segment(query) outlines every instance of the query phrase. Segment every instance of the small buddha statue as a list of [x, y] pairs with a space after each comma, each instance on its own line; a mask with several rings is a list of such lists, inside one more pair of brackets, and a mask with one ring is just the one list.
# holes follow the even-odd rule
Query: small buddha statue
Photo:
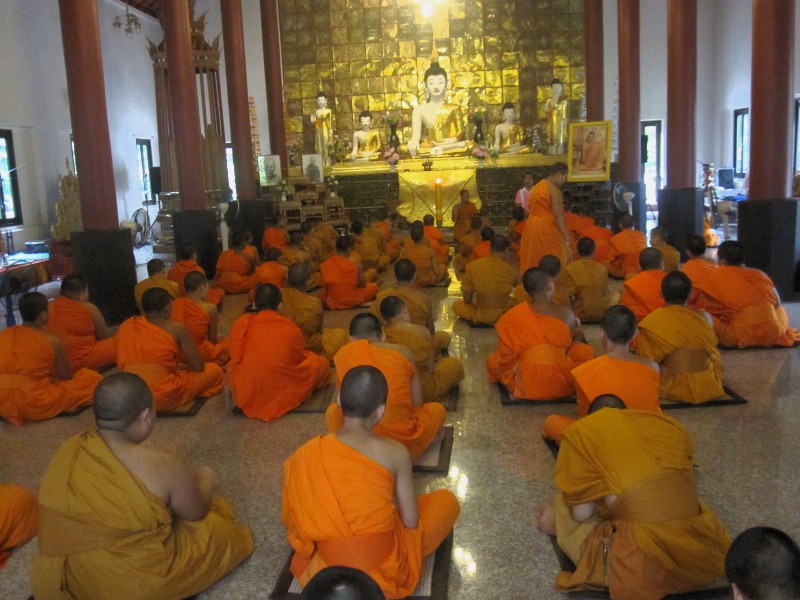
[[310, 119], [315, 128], [315, 151], [323, 157], [323, 165], [327, 167], [330, 163], [330, 147], [333, 137], [333, 118], [331, 109], [327, 107], [328, 101], [328, 96], [324, 91], [320, 91], [316, 96], [317, 107], [315, 111], [310, 115]]
[[376, 160], [380, 158], [380, 151], [382, 146], [379, 132], [372, 129], [373, 116], [369, 110], [364, 110], [359, 115], [361, 130], [354, 132], [353, 139], [353, 147], [351, 157], [354, 160]]
[[548, 150], [549, 154], [566, 154], [568, 123], [568, 103], [567, 99], [562, 97], [563, 90], [563, 86], [560, 80], [556, 78], [552, 80], [551, 88], [552, 90], [552, 96], [546, 103], [545, 107], [547, 118], [547, 126]]
[[431, 64], [424, 74], [424, 83], [428, 101], [415, 107], [412, 112], [412, 134], [408, 144], [408, 150], [411, 156], [422, 155], [438, 156], [444, 153], [457, 152], [465, 148], [464, 135], [464, 120], [460, 106], [445, 102], [447, 87], [447, 72], [438, 64], [438, 57], [435, 49]]
[[524, 132], [521, 126], [515, 122], [515, 108], [514, 104], [510, 102], [506, 102], [502, 107], [504, 121], [495, 127], [495, 133], [494, 146], [501, 153], [524, 153], [530, 151], [530, 147], [523, 145]]

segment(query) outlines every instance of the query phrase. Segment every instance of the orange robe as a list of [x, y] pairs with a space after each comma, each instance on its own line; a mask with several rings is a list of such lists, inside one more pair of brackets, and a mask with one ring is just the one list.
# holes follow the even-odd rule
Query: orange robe
[[362, 273], [364, 277], [365, 282], [369, 283], [372, 282], [377, 282], [378, 278], [378, 268], [364, 268], [362, 256], [355, 251], [351, 251], [347, 258], [357, 265], [362, 267]]
[[470, 304], [462, 300], [456, 300], [453, 304], [453, 310], [456, 315], [470, 322], [484, 324], [493, 325], [504, 313], [515, 305], [514, 299], [511, 295], [514, 285], [517, 280], [516, 272], [507, 262], [494, 255], [490, 255], [468, 264], [461, 286], [464, 294], [472, 293], [472, 300]]
[[[612, 394], [618, 396], [625, 404], [628, 409], [647, 410], [657, 413], [661, 413], [659, 401], [659, 372], [644, 364], [603, 355], [595, 359], [586, 362], [574, 368], [571, 373], [575, 383], [579, 418], [587, 417], [592, 400], [603, 394]], [[550, 415], [545, 419], [543, 427], [543, 436], [552, 439], [560, 444], [563, 438], [563, 431], [576, 420], [562, 415]]]
[[377, 239], [373, 233], [365, 230], [361, 235], [355, 237], [355, 246], [354, 250], [361, 256], [362, 262], [365, 269], [374, 269], [383, 270], [390, 264], [390, 259], [388, 255], [381, 253]]
[[141, 303], [144, 293], [150, 289], [157, 288], [161, 288], [167, 291], [173, 299], [177, 298], [179, 294], [179, 289], [177, 285], [166, 277], [159, 275], [149, 277], [136, 284], [134, 290], [134, 294], [137, 306], [141, 311]]
[[323, 244], [321, 239], [310, 233], [303, 238], [302, 249], [306, 252], [317, 267], [327, 258], [327, 251], [323, 249]]
[[710, 298], [707, 294], [709, 287], [711, 278], [718, 268], [716, 264], [710, 261], [700, 258], [691, 258], [679, 269], [690, 278], [692, 285], [692, 291], [689, 300], [688, 305], [694, 308], [705, 310]]
[[349, 566], [367, 573], [379, 586], [388, 600], [410, 596], [418, 584], [424, 557], [432, 553], [449, 533], [459, 513], [458, 501], [450, 491], [440, 490], [418, 497], [419, 521], [417, 528], [409, 529], [404, 526], [394, 502], [395, 478], [386, 468], [331, 435], [315, 437], [299, 448], [284, 464], [282, 499], [282, 520], [287, 529], [287, 539], [295, 551], [289, 569], [304, 587], [317, 572], [331, 565]]
[[639, 323], [639, 334], [636, 345], [639, 355], [652, 359], [661, 365], [661, 398], [696, 404], [722, 397], [724, 393], [722, 379], [722, 362], [717, 346], [718, 340], [712, 328], [698, 311], [684, 306], [670, 305], [652, 312]]
[[280, 309], [280, 314], [294, 322], [300, 329], [305, 341], [305, 348], [330, 360], [339, 348], [348, 342], [347, 332], [343, 329], [337, 328], [323, 328], [324, 308], [321, 299], [292, 288], [283, 288], [282, 293], [282, 301]]
[[607, 261], [603, 261], [611, 276], [622, 279], [631, 274], [640, 273], [639, 253], [647, 247], [645, 233], [631, 229], [624, 229], [612, 237], [609, 241], [609, 249]]
[[248, 297], [251, 303], [255, 300], [255, 290], [257, 286], [269, 283], [281, 289], [285, 284], [287, 269], [275, 261], [266, 261], [256, 267], [255, 272], [256, 282], [255, 287], [250, 290]]
[[469, 201], [466, 205], [462, 202], [459, 201], [458, 206], [459, 207], [457, 220], [455, 221], [453, 229], [453, 235], [456, 242], [460, 241], [461, 237], [467, 234], [471, 229], [471, 220], [478, 212], [478, 208], [473, 202]]
[[[376, 347], [365, 340], [358, 340], [344, 345], [334, 357], [337, 377], [337, 387], [341, 387], [342, 378], [352, 368], [363, 365], [371, 365], [381, 371], [388, 383], [388, 394], [385, 413], [382, 419], [372, 430], [375, 434], [391, 438], [406, 446], [413, 461], [421, 456], [442, 428], [446, 417], [445, 407], [437, 402], [427, 403], [421, 406], [414, 406], [411, 397], [411, 382], [415, 367], [401, 354], [392, 349]], [[342, 411], [338, 403], [332, 402], [326, 413], [326, 421], [329, 432], [337, 432], [342, 423]]]
[[600, 262], [607, 262], [610, 251], [610, 241], [614, 235], [608, 228], [595, 225], [590, 225], [582, 230], [581, 237], [587, 237], [591, 239], [595, 242], [595, 252], [593, 258]]
[[38, 517], [37, 500], [28, 490], [20, 486], [0, 483], [0, 569], [4, 567], [10, 555], [9, 550], [22, 545], [36, 535], [38, 523]]
[[447, 272], [445, 268], [437, 263], [431, 249], [427, 245], [416, 244], [412, 242], [404, 247], [401, 257], [406, 258], [414, 262], [416, 269], [414, 280], [414, 284], [420, 287], [432, 286], [444, 281]]
[[61, 342], [66, 352], [71, 368], [75, 370], [85, 367], [96, 370], [115, 365], [116, 360], [116, 339], [113, 337], [97, 341], [95, 334], [95, 326], [91, 313], [84, 303], [65, 297], [58, 297], [49, 302], [49, 320], [44, 330], [57, 337]]
[[206, 361], [203, 372], [197, 372], [177, 369], [182, 359], [179, 347], [173, 337], [165, 330], [148, 322], [146, 318], [135, 316], [123, 322], [118, 331], [118, 364], [123, 371], [133, 373], [143, 378], [152, 392], [156, 409], [162, 411], [175, 409], [192, 401], [198, 396], [209, 397], [220, 393], [224, 386], [224, 377], [220, 365]]
[[548, 255], [553, 255], [559, 258], [562, 265], [567, 265], [567, 243], [558, 227], [553, 210], [549, 187], [547, 180], [541, 180], [532, 189], [529, 196], [530, 215], [527, 219], [520, 247], [520, 272], [524, 273], [527, 269], [538, 265], [542, 257]]
[[[555, 585], [561, 591], [609, 588], [610, 597], [620, 600], [657, 600], [667, 595], [695, 590], [710, 584], [724, 575], [724, 558], [731, 540], [724, 526], [697, 494], [693, 482], [692, 438], [676, 420], [650, 411], [603, 409], [576, 422], [565, 431], [557, 460], [555, 483], [559, 490], [554, 505], [558, 544], [577, 566], [575, 573], [560, 572]], [[573, 521], [568, 507], [598, 500], [597, 514], [583, 523]], [[610, 509], [601, 499], [610, 495], [618, 496]], [[613, 550], [604, 551], [610, 538]]]
[[454, 258], [454, 266], [457, 271], [463, 272], [467, 263], [470, 261], [474, 247], [482, 241], [479, 232], [471, 231], [461, 237], [458, 243], [458, 251]]
[[545, 400], [569, 396], [575, 393], [574, 382], [570, 374], [572, 368], [595, 357], [593, 349], [586, 344], [574, 342], [569, 327], [558, 318], [535, 313], [530, 304], [520, 304], [505, 313], [495, 325], [498, 335], [497, 351], [485, 359], [490, 382], [498, 382], [505, 386], [513, 396], [519, 399]]
[[637, 323], [650, 313], [658, 308], [665, 306], [665, 302], [661, 294], [661, 284], [667, 273], [662, 270], [648, 270], [639, 273], [624, 282], [623, 290], [619, 303], [627, 307], [634, 313]]
[[95, 371], [84, 368], [73, 372], [73, 379], [62, 380], [52, 377], [55, 362], [55, 351], [51, 343], [43, 333], [29, 326], [19, 325], [0, 331], [0, 416], [13, 424], [48, 419], [66, 411], [91, 404], [94, 389], [103, 378]]
[[434, 226], [424, 226], [424, 236], [428, 241], [429, 245], [434, 252], [439, 262], [446, 265], [449, 261], [449, 247], [443, 240], [443, 236], [440, 230]]
[[583, 236], [583, 232], [588, 228], [594, 225], [594, 220], [593, 218], [577, 214], [570, 211], [565, 211], [565, 222], [573, 241], [576, 242], [579, 238]]
[[380, 221], [376, 223], [377, 229], [381, 233], [384, 240], [384, 247], [385, 251], [389, 256], [391, 260], [395, 260], [399, 254], [400, 250], [400, 241], [393, 238], [391, 226], [384, 221]]
[[753, 346], [792, 346], [800, 340], [800, 332], [789, 327], [787, 314], [779, 302], [773, 283], [767, 275], [756, 269], [737, 266], [720, 266], [715, 274], [710, 277], [708, 295], [714, 300], [708, 303], [706, 309], [711, 313], [720, 345], [743, 348]]
[[329, 258], [336, 255], [336, 239], [338, 235], [335, 229], [330, 224], [324, 223], [319, 223], [312, 234], [312, 237], [316, 237], [320, 242], [320, 263], [323, 262]]
[[581, 258], [568, 264], [559, 275], [566, 297], [571, 299], [572, 312], [583, 322], [590, 323], [596, 323], [601, 321], [607, 309], [616, 302], [617, 298], [611, 298], [608, 293], [608, 273], [604, 265], [593, 259]]
[[[565, 275], [565, 271], [562, 269], [554, 280], [554, 288], [551, 299], [555, 303], [566, 307], [570, 307], [570, 295], [567, 286], [568, 282]], [[522, 304], [530, 302], [530, 298], [524, 288], [524, 285], [521, 283], [513, 289], [513, 297], [516, 304]]]
[[[305, 341], [299, 328], [291, 321], [271, 310], [266, 310], [255, 313], [247, 313], [238, 318], [232, 326], [228, 341], [232, 359], [228, 367], [233, 401], [248, 417], [271, 421], [280, 417], [297, 407], [310, 397], [313, 391], [330, 383], [330, 367], [327, 359], [305, 349]], [[263, 341], [269, 339], [275, 342], [267, 344]]]
[[282, 228], [275, 226], [264, 229], [262, 240], [262, 248], [266, 250], [271, 247], [275, 247], [283, 250], [287, 245], [287, 234]]
[[[168, 273], [168, 278], [178, 284], [180, 296], [186, 295], [184, 284], [185, 276], [191, 272], [197, 272], [205, 275], [205, 271], [193, 260], [180, 260], [172, 265]], [[207, 302], [213, 304], [218, 307], [224, 298], [226, 292], [222, 289], [214, 288], [209, 288]]]
[[[395, 296], [403, 300], [409, 313], [410, 322], [427, 328], [429, 323], [432, 319], [432, 301], [426, 294], [410, 286], [397, 284], [393, 287], [380, 291], [369, 308], [369, 312], [383, 322], [383, 318], [380, 309], [380, 304], [386, 297]], [[438, 350], [443, 350], [449, 347], [451, 340], [451, 334], [445, 331], [432, 331]]]
[[229, 357], [223, 340], [215, 344], [208, 339], [209, 328], [211, 319], [199, 303], [192, 299], [185, 297], [181, 297], [173, 301], [170, 320], [175, 322], [182, 323], [188, 330], [204, 361], [224, 364]]
[[230, 249], [225, 251], [219, 256], [215, 278], [215, 285], [228, 293], [243, 293], [248, 292], [256, 286], [257, 279], [253, 265], [249, 260], [233, 249]]
[[348, 309], [361, 305], [374, 299], [378, 291], [378, 286], [374, 283], [368, 283], [363, 287], [358, 287], [358, 269], [355, 263], [347, 258], [336, 255], [322, 263], [320, 269], [323, 283], [326, 288], [326, 296], [325, 303], [329, 309]]
[[474, 246], [470, 256], [470, 262], [475, 260], [489, 256], [491, 252], [491, 242], [487, 240], [481, 242]]
[[98, 600], [137, 598], [152, 600], [176, 600], [198, 594], [224, 576], [252, 552], [253, 545], [250, 527], [236, 522], [230, 504], [222, 498], [214, 498], [208, 513], [199, 520], [189, 521], [176, 518], [166, 503], [152, 492], [122, 464], [95, 429], [69, 438], [56, 452], [43, 478], [39, 492], [40, 524], [38, 539], [39, 552], [33, 559], [31, 578], [36, 598]]

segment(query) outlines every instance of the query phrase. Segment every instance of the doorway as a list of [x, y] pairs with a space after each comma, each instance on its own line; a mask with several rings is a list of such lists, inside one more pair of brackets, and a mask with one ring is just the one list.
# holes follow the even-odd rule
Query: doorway
[[658, 191], [662, 188], [663, 174], [662, 145], [662, 120], [647, 120], [641, 122], [642, 148], [642, 180], [645, 186], [645, 201], [648, 220], [657, 221], [658, 206], [657, 201]]
[[153, 169], [152, 152], [150, 139], [142, 139], [136, 138], [137, 157], [142, 205], [147, 206], [155, 204], [155, 199], [153, 195], [152, 190], [150, 175]]

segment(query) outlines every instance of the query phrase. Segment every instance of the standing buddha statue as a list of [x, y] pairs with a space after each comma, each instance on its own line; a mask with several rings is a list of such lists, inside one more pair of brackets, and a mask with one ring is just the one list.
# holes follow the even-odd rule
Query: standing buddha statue
[[331, 109], [327, 107], [328, 101], [328, 96], [324, 91], [320, 91], [316, 96], [317, 107], [315, 111], [310, 115], [310, 119], [315, 128], [315, 151], [322, 155], [323, 165], [327, 167], [330, 163], [330, 151], [333, 138], [333, 118]]
[[552, 96], [545, 105], [547, 120], [548, 153], [552, 154], [566, 154], [568, 118], [567, 112], [568, 106], [568, 102], [566, 98], [562, 98], [563, 86], [560, 80], [556, 78], [552, 82], [551, 86], [552, 92]]

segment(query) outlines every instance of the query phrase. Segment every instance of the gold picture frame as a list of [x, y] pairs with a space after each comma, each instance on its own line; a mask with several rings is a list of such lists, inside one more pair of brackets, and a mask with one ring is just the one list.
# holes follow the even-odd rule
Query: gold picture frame
[[568, 165], [568, 181], [605, 181], [610, 180], [612, 121], [596, 121], [594, 122], [586, 122], [570, 123], [569, 130]]

